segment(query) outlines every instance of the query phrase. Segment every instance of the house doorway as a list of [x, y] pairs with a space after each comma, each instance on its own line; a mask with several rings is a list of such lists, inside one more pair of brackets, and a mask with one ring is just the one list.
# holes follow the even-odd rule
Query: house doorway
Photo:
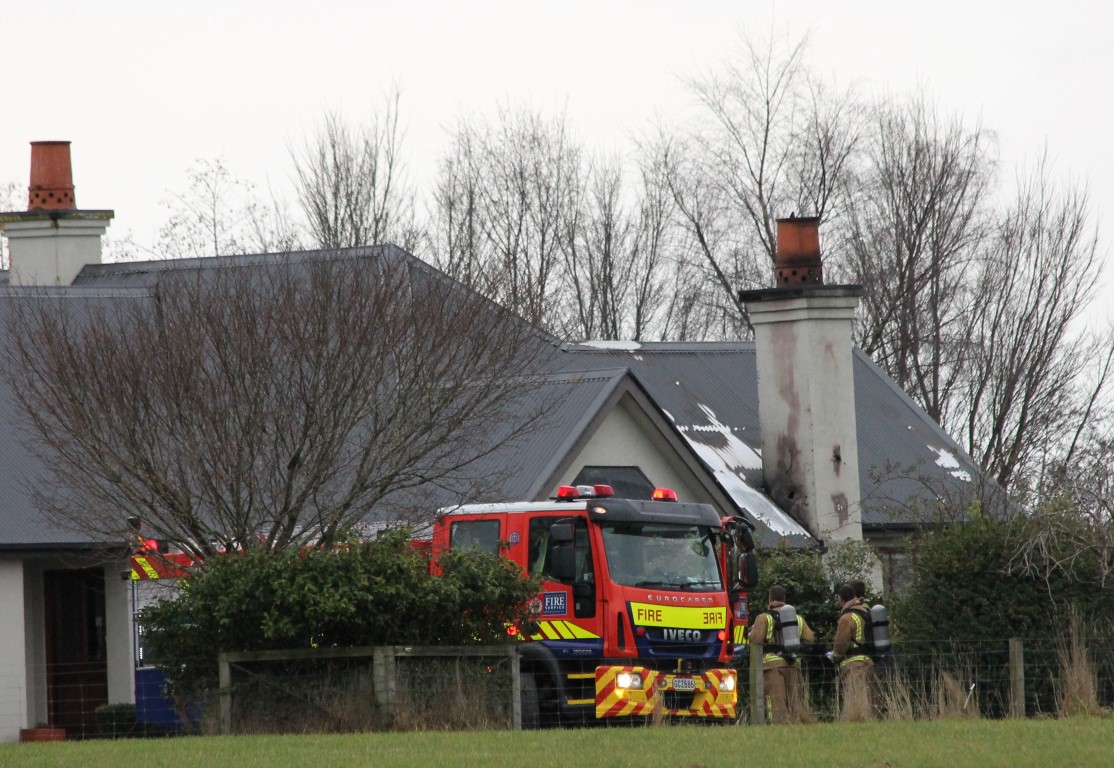
[[95, 708], [107, 703], [107, 671], [105, 585], [103, 568], [48, 570], [44, 574], [45, 639], [49, 725], [66, 728], [68, 738], [83, 738], [96, 736]]

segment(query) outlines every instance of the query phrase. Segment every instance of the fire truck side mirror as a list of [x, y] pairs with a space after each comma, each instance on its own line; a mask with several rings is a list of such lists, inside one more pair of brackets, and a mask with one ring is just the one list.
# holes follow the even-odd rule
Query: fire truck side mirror
[[738, 575], [740, 589], [752, 589], [758, 585], [758, 566], [756, 553], [753, 551], [749, 551], [742, 554], [739, 561], [739, 570]]
[[747, 526], [740, 526], [735, 529], [736, 546], [744, 552], [750, 552], [754, 550], [755, 544], [752, 532]]
[[755, 542], [753, 534], [753, 527], [745, 518], [738, 516], [731, 516], [722, 519], [722, 540], [738, 552], [749, 552], [755, 548]]

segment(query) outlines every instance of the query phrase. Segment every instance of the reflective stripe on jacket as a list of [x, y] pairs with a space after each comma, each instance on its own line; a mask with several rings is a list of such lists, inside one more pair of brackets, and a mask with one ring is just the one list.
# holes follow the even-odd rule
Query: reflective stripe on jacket
[[853, 609], [846, 611], [853, 624], [853, 633], [848, 651], [848, 655], [839, 661], [840, 668], [851, 663], [869, 661], [871, 660], [869, 655], [857, 652], [866, 645], [866, 619], [861, 611]]

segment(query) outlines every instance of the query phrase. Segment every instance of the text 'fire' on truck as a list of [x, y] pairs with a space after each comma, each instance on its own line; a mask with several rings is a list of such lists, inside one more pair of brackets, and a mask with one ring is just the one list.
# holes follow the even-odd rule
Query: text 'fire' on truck
[[679, 503], [671, 490], [655, 489], [654, 500], [616, 499], [609, 485], [561, 487], [553, 501], [468, 505], [442, 510], [433, 528], [432, 561], [449, 548], [475, 548], [509, 557], [529, 573], [541, 577], [544, 589], [531, 607], [534, 621], [519, 632], [526, 641], [521, 647], [522, 724], [526, 727], [658, 715], [733, 720], [736, 716], [738, 680], [732, 661], [742, 643], [747, 620], [746, 590], [758, 582], [751, 523], [740, 517], [721, 517], [710, 504]]

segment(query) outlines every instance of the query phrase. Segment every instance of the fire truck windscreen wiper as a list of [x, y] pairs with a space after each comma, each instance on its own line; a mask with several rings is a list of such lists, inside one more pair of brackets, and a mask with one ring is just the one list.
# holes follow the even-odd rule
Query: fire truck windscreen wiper
[[714, 591], [720, 589], [720, 582], [717, 578], [716, 580], [680, 581], [645, 580], [637, 582], [633, 586], [640, 588], [650, 588], [671, 589], [681, 591]]
[[674, 582], [661, 581], [643, 580], [632, 585], [638, 588], [649, 588], [672, 589], [681, 589], [687, 586], [680, 583]]

